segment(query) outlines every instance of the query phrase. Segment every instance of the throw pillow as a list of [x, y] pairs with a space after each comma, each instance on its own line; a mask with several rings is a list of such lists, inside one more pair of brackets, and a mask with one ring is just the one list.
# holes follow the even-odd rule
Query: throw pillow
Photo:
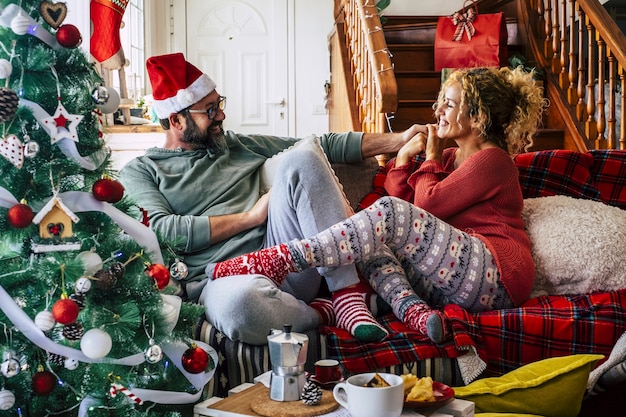
[[596, 291], [607, 291], [618, 290], [626, 287], [626, 270], [623, 266], [626, 261], [626, 252], [623, 247], [626, 240], [626, 211], [600, 202], [559, 195], [526, 199], [522, 215], [531, 244], [532, 255], [536, 265], [536, 280], [531, 297], [543, 295], [586, 294]]
[[270, 189], [274, 179], [278, 172], [281, 165], [290, 151], [297, 149], [310, 151], [318, 154], [327, 162], [327, 166], [335, 178], [337, 186], [343, 195], [346, 202], [346, 207], [349, 212], [353, 211], [349, 204], [347, 198], [343, 192], [343, 187], [335, 174], [333, 169], [325, 153], [320, 144], [319, 138], [313, 135], [306, 138], [299, 140], [295, 144], [265, 161], [260, 171], [261, 177], [261, 189], [264, 193]]
[[579, 412], [587, 384], [588, 377], [596, 362], [604, 357], [604, 355], [584, 354], [550, 358], [528, 364], [499, 377], [486, 378], [475, 381], [464, 387], [454, 387], [455, 397], [475, 402], [476, 413], [518, 413], [536, 415], [548, 417], [576, 417]]
[[545, 417], [543, 416], [538, 416], [533, 414], [507, 413], [477, 413], [476, 412], [475, 417]]

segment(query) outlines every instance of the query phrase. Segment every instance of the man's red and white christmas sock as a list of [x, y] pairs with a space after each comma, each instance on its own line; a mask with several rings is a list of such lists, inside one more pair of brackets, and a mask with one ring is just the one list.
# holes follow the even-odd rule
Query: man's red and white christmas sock
[[228, 260], [213, 264], [209, 264], [205, 271], [207, 276], [211, 279], [215, 279], [228, 276], [239, 275], [259, 274], [267, 277], [276, 285], [281, 287], [287, 275], [292, 272], [302, 272], [295, 264], [291, 253], [287, 244], [281, 244], [275, 246], [263, 249], [259, 251], [242, 255]]
[[125, 65], [125, 58], [120, 39], [120, 30], [124, 13], [128, 4], [129, 0], [91, 0], [90, 5], [90, 13], [92, 24], [92, 33], [90, 39], [90, 53], [105, 69], [114, 70], [119, 70]]
[[332, 300], [337, 322], [336, 326], [350, 332], [356, 338], [365, 342], [374, 342], [383, 340], [389, 333], [376, 321], [366, 304], [367, 290], [362, 282], [354, 286], [336, 291], [332, 293]]
[[321, 319], [320, 325], [334, 326], [336, 323], [336, 319], [332, 301], [330, 299], [318, 297], [312, 300], [308, 305], [317, 311]]

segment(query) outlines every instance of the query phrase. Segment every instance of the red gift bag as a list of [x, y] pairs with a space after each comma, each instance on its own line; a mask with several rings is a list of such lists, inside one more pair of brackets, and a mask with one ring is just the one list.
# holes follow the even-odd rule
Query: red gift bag
[[508, 37], [505, 18], [502, 12], [490, 14], [478, 14], [476, 5], [474, 2], [471, 6], [463, 8], [462, 12], [457, 12], [450, 16], [439, 17], [436, 32], [434, 47], [435, 70], [440, 71], [444, 68], [463, 68], [485, 66], [495, 66], [499, 67], [507, 62], [507, 41]]

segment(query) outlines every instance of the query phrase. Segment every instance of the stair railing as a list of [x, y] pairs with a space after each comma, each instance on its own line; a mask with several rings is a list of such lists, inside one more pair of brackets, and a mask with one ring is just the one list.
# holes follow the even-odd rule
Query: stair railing
[[626, 149], [626, 115], [624, 111], [625, 97], [626, 37], [609, 14], [597, 0], [529, 0], [521, 3], [528, 5], [529, 9], [519, 9], [526, 18], [526, 23], [532, 32], [528, 42], [541, 64], [553, 74], [554, 85], [559, 88], [563, 97], [573, 110], [574, 117], [582, 127], [582, 134], [585, 139], [585, 146], [597, 149]]
[[387, 114], [395, 112], [397, 108], [397, 86], [390, 54], [386, 43], [380, 18], [374, 0], [335, 0], [336, 19], [338, 14], [343, 14], [343, 19], [345, 23], [345, 34], [351, 73], [354, 89], [356, 93], [355, 101], [358, 106], [358, 116], [363, 132], [373, 132], [380, 133], [388, 131]]

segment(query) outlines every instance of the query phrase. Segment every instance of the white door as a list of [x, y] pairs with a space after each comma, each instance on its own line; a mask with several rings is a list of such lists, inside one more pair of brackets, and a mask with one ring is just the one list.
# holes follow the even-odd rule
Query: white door
[[223, 128], [240, 133], [254, 133], [287, 136], [289, 131], [288, 53], [288, 13], [287, 0], [186, 0], [187, 59], [209, 75], [217, 83], [217, 92], [227, 97], [226, 118]]

